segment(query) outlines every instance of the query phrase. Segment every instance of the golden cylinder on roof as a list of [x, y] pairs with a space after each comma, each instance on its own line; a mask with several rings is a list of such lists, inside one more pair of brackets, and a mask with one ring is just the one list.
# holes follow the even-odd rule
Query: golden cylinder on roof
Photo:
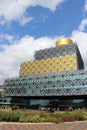
[[72, 44], [73, 42], [71, 39], [67, 38], [63, 38], [59, 39], [56, 43], [56, 46], [59, 46], [65, 44]]

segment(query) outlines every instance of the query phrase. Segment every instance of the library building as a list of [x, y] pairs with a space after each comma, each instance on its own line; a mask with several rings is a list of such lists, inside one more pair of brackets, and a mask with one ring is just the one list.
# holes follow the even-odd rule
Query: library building
[[36, 51], [35, 52], [34, 56], [35, 60], [33, 61], [25, 62], [20, 65], [20, 70], [19, 75], [20, 76], [4, 80], [4, 97], [10, 98], [10, 104], [12, 105], [16, 105], [20, 108], [33, 109], [39, 109], [40, 107], [51, 108], [60, 108], [60, 110], [64, 110], [68, 108], [68, 107], [72, 107], [73, 109], [82, 108], [84, 107], [87, 108], [87, 70], [84, 70], [84, 63], [79, 50], [77, 43], [74, 43], [71, 39], [67, 38], [63, 38], [59, 40], [55, 43], [55, 47], [47, 48], [42, 50]]

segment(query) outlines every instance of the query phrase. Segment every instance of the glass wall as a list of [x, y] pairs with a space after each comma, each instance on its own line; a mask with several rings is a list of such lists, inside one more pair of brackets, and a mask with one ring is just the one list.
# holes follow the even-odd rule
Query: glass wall
[[34, 96], [62, 96], [83, 95], [87, 95], [87, 71], [82, 70], [80, 71], [69, 71], [58, 73], [52, 73], [40, 75], [35, 75], [28, 77], [23, 77], [16, 79], [9, 80], [5, 81], [4, 86], [4, 96], [10, 96], [8, 97], [15, 96], [25, 96], [29, 97]]
[[40, 100], [42, 99], [38, 99], [34, 100], [36, 99], [31, 99], [30, 102], [30, 108], [37, 109], [39, 109], [39, 107], [43, 107], [48, 108], [48, 107], [52, 108], [56, 108], [56, 110], [59, 106], [60, 110], [65, 110], [69, 108], [70, 107], [72, 107], [74, 109], [80, 108], [87, 107], [86, 104], [86, 103], [85, 99], [46, 99]]
[[20, 98], [13, 98], [11, 102], [13, 104], [11, 105], [16, 105], [20, 108], [35, 109], [40, 109], [40, 107], [49, 108], [55, 108], [55, 109], [59, 108], [61, 110], [66, 110], [70, 107], [72, 107], [74, 109], [83, 108], [83, 107], [87, 108], [87, 100], [85, 99], [65, 99], [61, 98], [61, 99], [56, 98], [56, 99], [51, 98], [47, 99], [32, 99], [26, 98], [28, 99]]

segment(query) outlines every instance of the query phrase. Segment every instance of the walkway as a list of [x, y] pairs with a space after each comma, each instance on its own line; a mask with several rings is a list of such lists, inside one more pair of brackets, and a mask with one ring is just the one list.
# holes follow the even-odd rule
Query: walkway
[[6, 123], [4, 122], [0, 123], [0, 130], [87, 130], [87, 121], [82, 121], [84, 122], [68, 122], [59, 124], [47, 123], [42, 123], [38, 124], [32, 123], [34, 124], [28, 123]]

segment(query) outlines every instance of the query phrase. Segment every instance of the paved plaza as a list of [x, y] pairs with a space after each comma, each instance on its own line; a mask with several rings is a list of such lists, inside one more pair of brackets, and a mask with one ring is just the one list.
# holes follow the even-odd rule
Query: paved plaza
[[69, 122], [57, 124], [51, 123], [36, 123], [38, 124], [32, 123], [9, 123], [1, 122], [0, 125], [0, 130], [87, 130], [87, 121], [82, 121], [84, 122]]

